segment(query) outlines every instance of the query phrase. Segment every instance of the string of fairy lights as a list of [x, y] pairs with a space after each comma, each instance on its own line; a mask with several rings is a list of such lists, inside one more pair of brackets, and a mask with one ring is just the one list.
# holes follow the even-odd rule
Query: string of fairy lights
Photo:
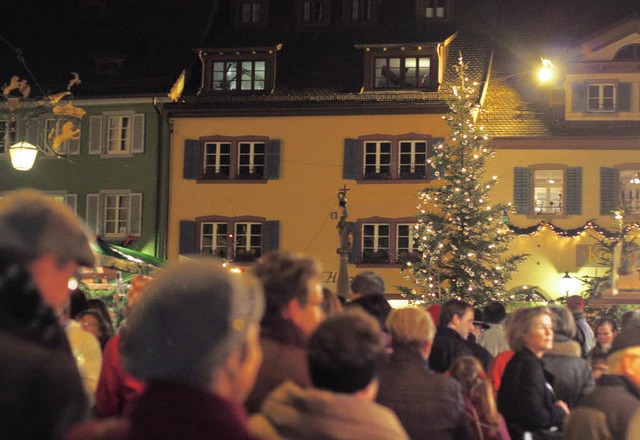
[[518, 227], [510, 223], [506, 224], [513, 234], [514, 233], [520, 236], [528, 236], [540, 231], [545, 227], [550, 230], [560, 237], [565, 238], [578, 238], [585, 235], [589, 231], [595, 232], [603, 238], [612, 239], [628, 233], [634, 230], [639, 232], [640, 228], [640, 223], [636, 222], [626, 224], [622, 230], [609, 230], [599, 225], [591, 219], [582, 226], [569, 229], [564, 229], [547, 221], [542, 221], [535, 225], [527, 227]]

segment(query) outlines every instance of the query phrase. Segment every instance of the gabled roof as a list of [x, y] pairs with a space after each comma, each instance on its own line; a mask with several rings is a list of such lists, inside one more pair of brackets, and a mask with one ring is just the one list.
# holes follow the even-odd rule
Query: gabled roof
[[[456, 79], [455, 68], [460, 53], [469, 65], [469, 76], [482, 83], [486, 77], [491, 49], [490, 38], [486, 33], [460, 28], [453, 22], [415, 24], [415, 5], [413, 0], [383, 1], [379, 25], [371, 26], [336, 25], [332, 26], [302, 26], [295, 23], [293, 10], [294, 2], [268, 2], [272, 8], [269, 27], [246, 28], [234, 26], [231, 1], [221, 1], [212, 29], [212, 35], [203, 47], [210, 52], [225, 48], [279, 46], [276, 56], [276, 89], [269, 95], [244, 96], [224, 94], [196, 95], [201, 79], [200, 72], [194, 69], [181, 103], [167, 105], [170, 112], [191, 109], [193, 115], [209, 110], [233, 113], [233, 109], [263, 109], [266, 115], [269, 108], [276, 112], [289, 108], [306, 108], [317, 114], [323, 108], [333, 107], [338, 111], [363, 111], [357, 108], [386, 107], [393, 111], [417, 112], [411, 105], [420, 107], [427, 111], [443, 112], [447, 109], [445, 101], [449, 96], [451, 78]], [[389, 48], [419, 46], [435, 48], [448, 45], [444, 82], [438, 93], [410, 90], [372, 91], [363, 92], [365, 49], [370, 48]]]
[[582, 43], [572, 48], [568, 49], [565, 55], [567, 60], [578, 61], [604, 48], [628, 37], [634, 35], [640, 36], [640, 15], [635, 13], [625, 19], [615, 23], [596, 33], [584, 39]]

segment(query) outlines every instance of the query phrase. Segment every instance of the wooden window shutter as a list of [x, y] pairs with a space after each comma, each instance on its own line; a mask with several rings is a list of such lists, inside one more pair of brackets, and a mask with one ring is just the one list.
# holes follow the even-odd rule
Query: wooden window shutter
[[360, 262], [361, 251], [360, 246], [361, 238], [360, 233], [360, 229], [358, 223], [354, 222], [347, 222], [347, 227], [352, 236], [352, 247], [349, 253], [348, 258], [349, 263], [356, 263]]
[[344, 179], [349, 179], [358, 180], [360, 177], [360, 171], [362, 158], [361, 157], [360, 143], [358, 139], [346, 138], [344, 142], [343, 178]]
[[568, 168], [566, 174], [566, 184], [565, 211], [567, 215], [580, 215], [582, 212], [582, 167], [577, 167], [575, 168]]
[[281, 148], [281, 140], [277, 139], [270, 139], [266, 145], [266, 179], [280, 179]]
[[279, 249], [280, 235], [280, 221], [266, 221], [264, 224], [263, 249], [263, 255], [269, 252], [274, 251]]
[[514, 170], [514, 189], [513, 204], [517, 214], [530, 214], [531, 206], [531, 181], [529, 168], [517, 167]]
[[181, 220], [179, 224], [179, 254], [186, 255], [193, 254], [197, 252], [196, 247], [196, 221]]
[[[440, 143], [444, 142], [444, 138], [440, 137], [438, 138], [434, 138], [428, 143], [427, 152], [427, 160], [431, 160], [435, 156], [436, 152], [436, 146]], [[437, 176], [435, 174], [436, 170], [431, 163], [427, 163], [427, 178], [430, 180], [437, 179]]]
[[134, 114], [132, 117], [133, 126], [132, 129], [132, 142], [131, 149], [132, 153], [143, 153], [145, 145], [145, 114]]
[[77, 194], [66, 194], [65, 197], [65, 203], [73, 212], [77, 214]]
[[25, 137], [26, 141], [42, 149], [44, 140], [41, 135], [40, 128], [40, 119], [34, 118], [26, 121], [25, 129], [26, 127]]
[[614, 210], [618, 207], [617, 196], [616, 198], [619, 175], [618, 169], [612, 168], [604, 168], [600, 168], [600, 215], [611, 215]]
[[85, 219], [87, 224], [93, 231], [97, 235], [101, 234], [99, 209], [100, 207], [100, 194], [87, 194], [86, 199], [86, 214]]
[[582, 83], [573, 83], [572, 86], [572, 101], [571, 110], [575, 112], [581, 112], [585, 111], [586, 107], [586, 85]]
[[184, 165], [183, 172], [183, 179], [197, 179], [201, 177], [200, 163], [201, 147], [201, 142], [197, 140], [191, 140], [187, 139], [185, 142]]
[[102, 154], [102, 147], [103, 139], [102, 134], [103, 116], [91, 116], [90, 119], [89, 142], [89, 148], [88, 150], [89, 154]]
[[631, 109], [631, 100], [632, 94], [631, 83], [619, 83], [617, 86], [617, 110], [620, 111], [629, 112]]
[[131, 193], [130, 196], [129, 228], [129, 234], [135, 236], [140, 236], [142, 233], [142, 193]]

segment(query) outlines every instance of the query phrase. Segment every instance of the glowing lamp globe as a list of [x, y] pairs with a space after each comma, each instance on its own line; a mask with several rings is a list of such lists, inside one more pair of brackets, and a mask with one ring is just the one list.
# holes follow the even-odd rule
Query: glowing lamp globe
[[33, 167], [38, 151], [37, 147], [25, 141], [21, 141], [9, 147], [9, 151], [12, 165], [16, 170], [27, 171]]

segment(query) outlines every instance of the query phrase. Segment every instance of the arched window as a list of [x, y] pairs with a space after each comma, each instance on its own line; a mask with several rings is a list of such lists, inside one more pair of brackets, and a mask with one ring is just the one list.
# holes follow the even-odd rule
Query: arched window
[[640, 44], [629, 44], [620, 49], [614, 56], [614, 61], [631, 60], [640, 60]]

